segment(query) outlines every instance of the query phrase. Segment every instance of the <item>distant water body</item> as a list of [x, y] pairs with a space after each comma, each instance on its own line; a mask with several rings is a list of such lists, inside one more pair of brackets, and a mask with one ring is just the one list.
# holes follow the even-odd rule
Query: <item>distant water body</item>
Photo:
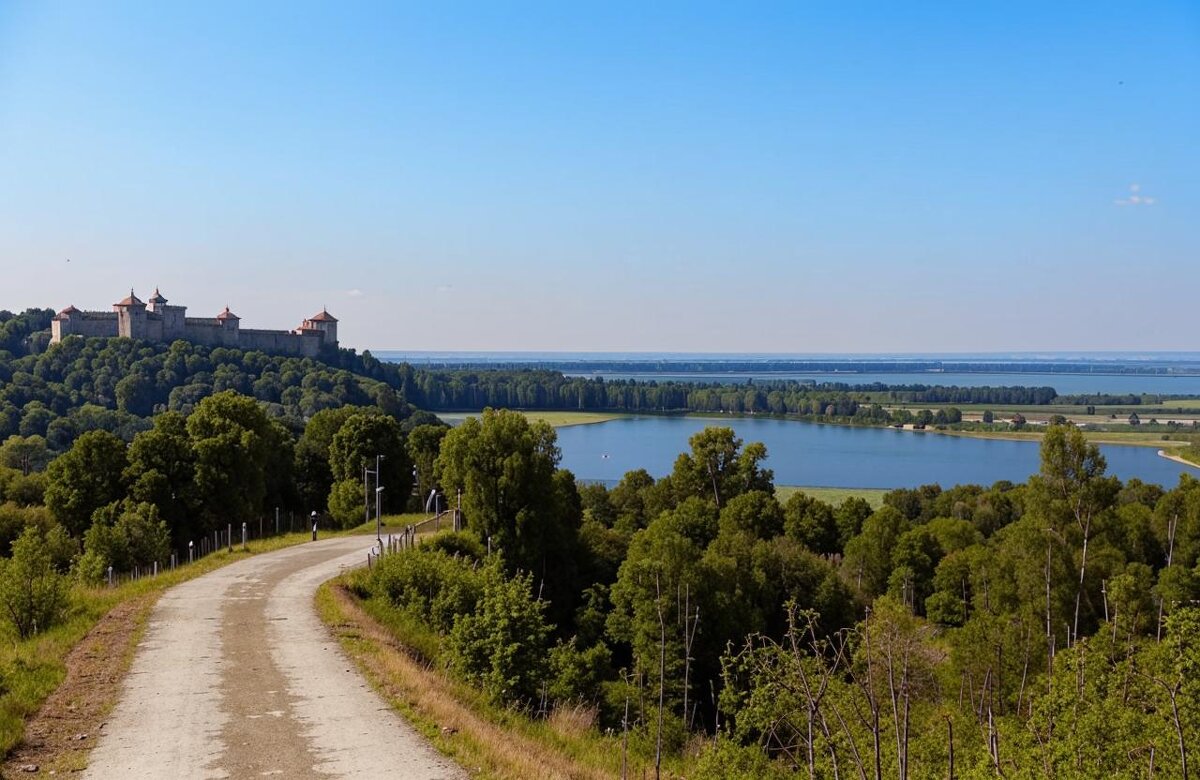
[[[570, 376], [597, 377], [609, 380], [668, 381], [724, 384], [767, 381], [834, 382], [856, 385], [878, 383], [898, 385], [993, 386], [1051, 386], [1060, 394], [1134, 394], [1145, 393], [1200, 396], [1200, 352], [1078, 352], [938, 354], [932, 353], [885, 354], [642, 353], [552, 352], [417, 352], [381, 351], [374, 354], [380, 359], [429, 367], [468, 366], [481, 368], [534, 366], [558, 370]], [[853, 363], [858, 370], [778, 371], [779, 362]], [[987, 370], [906, 371], [896, 363], [930, 364], [943, 362], [960, 368], [963, 364], [987, 365]], [[882, 364], [879, 371], [869, 370], [872, 363]], [[704, 370], [690, 370], [700, 364]], [[777, 364], [770, 371], [766, 364]]]
[[[765, 418], [647, 417], [623, 418], [602, 423], [561, 428], [557, 431], [563, 466], [583, 480], [614, 483], [630, 470], [644, 468], [657, 478], [669, 474], [678, 455], [688, 449], [688, 437], [710, 425], [730, 426], [744, 442], [762, 441], [770, 454], [765, 465], [775, 471], [775, 484], [832, 487], [879, 488], [913, 487], [934, 482], [946, 487], [958, 484], [991, 484], [1001, 479], [1020, 483], [1039, 470], [1040, 451], [1037, 442], [982, 439], [882, 428], [858, 428]], [[1159, 457], [1155, 448], [1128, 446], [1101, 446], [1108, 463], [1108, 472], [1126, 481], [1133, 478], [1170, 487], [1176, 484], [1182, 472], [1200, 478], [1200, 470]]]

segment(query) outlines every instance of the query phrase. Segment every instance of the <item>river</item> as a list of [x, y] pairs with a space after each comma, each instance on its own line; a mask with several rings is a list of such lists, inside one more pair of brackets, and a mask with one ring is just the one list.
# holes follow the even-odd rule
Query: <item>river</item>
[[[628, 471], [642, 467], [658, 478], [669, 473], [677, 456], [688, 449], [688, 437], [709, 425], [731, 426], [744, 442], [762, 441], [769, 451], [766, 466], [775, 470], [775, 484], [832, 487], [893, 488], [935, 483], [945, 486], [968, 483], [988, 485], [999, 480], [1024, 481], [1039, 468], [1039, 448], [1036, 442], [982, 439], [882, 428], [859, 428], [766, 418], [644, 417], [627, 417], [598, 424], [570, 426], [558, 429], [558, 442], [563, 454], [561, 465], [583, 480], [616, 482]], [[1155, 447], [1103, 446], [1109, 473], [1126, 480], [1135, 478], [1172, 487], [1181, 473], [1187, 472], [1200, 479], [1200, 470], [1158, 457]]]

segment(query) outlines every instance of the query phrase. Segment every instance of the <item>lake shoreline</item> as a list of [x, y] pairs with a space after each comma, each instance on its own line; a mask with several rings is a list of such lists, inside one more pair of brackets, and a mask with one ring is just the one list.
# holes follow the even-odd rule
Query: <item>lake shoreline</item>
[[1194, 462], [1177, 455], [1174, 455], [1160, 449], [1157, 454], [1165, 459], [1200, 470], [1200, 465]]

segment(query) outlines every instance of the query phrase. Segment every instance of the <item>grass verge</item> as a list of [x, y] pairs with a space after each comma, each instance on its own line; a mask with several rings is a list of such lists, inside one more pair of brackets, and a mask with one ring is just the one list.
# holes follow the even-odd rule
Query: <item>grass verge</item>
[[[605, 736], [589, 725], [571, 721], [570, 713], [540, 721], [489, 703], [475, 690], [444, 675], [426, 660], [438, 641], [424, 627], [407, 619], [404, 613], [372, 600], [357, 600], [346, 585], [349, 574], [324, 584], [315, 596], [319, 615], [331, 628], [342, 647], [374, 688], [439, 750], [477, 777], [499, 780], [522, 780], [535, 777], [587, 780], [621, 777], [622, 743], [620, 735]], [[629, 778], [653, 774], [653, 761], [629, 751]], [[677, 767], [672, 766], [663, 776], [678, 777]]]

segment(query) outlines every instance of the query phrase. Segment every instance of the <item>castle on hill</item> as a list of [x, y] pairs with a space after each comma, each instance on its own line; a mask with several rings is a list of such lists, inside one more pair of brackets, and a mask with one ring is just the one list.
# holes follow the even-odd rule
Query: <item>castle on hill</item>
[[72, 335], [87, 337], [125, 337], [154, 342], [169, 342], [180, 339], [200, 344], [280, 353], [304, 357], [317, 357], [325, 347], [337, 347], [337, 320], [325, 310], [305, 320], [294, 330], [275, 330], [245, 329], [240, 327], [240, 318], [227, 307], [213, 318], [186, 317], [187, 306], [170, 305], [157, 289], [148, 302], [139, 301], [132, 289], [128, 297], [113, 305], [113, 311], [81, 311], [72, 305], [59, 312], [52, 320], [52, 344]]

